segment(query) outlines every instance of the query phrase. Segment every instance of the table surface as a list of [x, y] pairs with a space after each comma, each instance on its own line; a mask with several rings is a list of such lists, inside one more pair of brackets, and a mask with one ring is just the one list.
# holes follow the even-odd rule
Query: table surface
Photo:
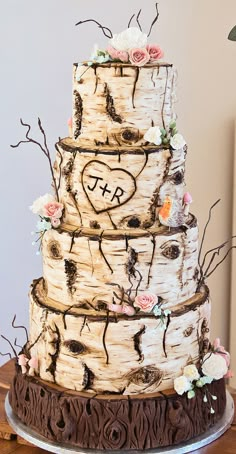
[[[232, 426], [224, 435], [217, 440], [211, 444], [205, 447], [198, 450], [194, 451], [195, 454], [236, 454], [236, 426]], [[39, 448], [29, 446], [19, 445], [16, 440], [12, 441], [0, 440], [0, 454], [9, 454], [13, 453], [20, 454], [44, 454], [48, 452]]]

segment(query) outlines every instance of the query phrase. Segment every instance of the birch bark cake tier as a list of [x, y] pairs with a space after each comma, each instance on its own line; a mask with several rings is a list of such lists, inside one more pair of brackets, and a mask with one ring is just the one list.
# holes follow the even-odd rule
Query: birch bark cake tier
[[57, 154], [54, 168], [59, 190], [60, 201], [65, 205], [63, 218], [64, 222], [75, 226], [90, 227], [94, 226], [106, 229], [139, 227], [144, 228], [159, 224], [158, 213], [166, 196], [172, 197], [181, 208], [183, 199], [185, 183], [184, 181], [186, 146], [174, 152], [169, 146], [145, 146], [139, 147], [131, 145], [115, 146], [92, 146], [86, 149], [71, 139], [64, 139], [57, 144]]
[[83, 307], [84, 311], [104, 305], [127, 303], [133, 305], [136, 296], [146, 292], [155, 293], [162, 304], [163, 309], [170, 308], [180, 303], [193, 295], [197, 289], [198, 230], [194, 216], [189, 216], [187, 227], [170, 230], [163, 226], [155, 229], [143, 230], [138, 229], [118, 230], [78, 229], [66, 231], [62, 228], [49, 230], [44, 235], [42, 244], [43, 262], [43, 274], [48, 298], [59, 302], [66, 306], [76, 305]]
[[155, 62], [146, 66], [139, 67], [131, 64], [117, 63], [96, 64], [88, 68], [86, 62], [83, 66], [74, 65], [73, 76], [73, 138], [81, 144], [92, 146], [97, 145], [116, 145], [128, 144], [145, 145], [146, 141], [143, 136], [147, 129], [154, 124], [159, 124], [168, 127], [174, 116], [173, 105], [175, 98], [175, 83], [176, 75], [175, 70], [171, 64]]
[[56, 304], [45, 297], [43, 281], [38, 281], [33, 284], [31, 295], [30, 334], [31, 354], [40, 358], [38, 373], [42, 379], [58, 384], [66, 388], [81, 391], [85, 390], [101, 394], [116, 393], [123, 395], [130, 395], [144, 392], [149, 393], [164, 390], [172, 387], [174, 378], [178, 376], [183, 368], [189, 363], [198, 364], [200, 356], [204, 350], [208, 348], [209, 325], [210, 319], [210, 305], [206, 288], [181, 304], [172, 308], [171, 316], [167, 316], [165, 322], [159, 320], [152, 314], [145, 313], [130, 317], [125, 314], [117, 314], [111, 311], [99, 310], [89, 310], [85, 311], [79, 306], [66, 308], [61, 304]]
[[[18, 357], [15, 376], [9, 396], [13, 410], [27, 426], [49, 439], [82, 448], [106, 450], [142, 450], [180, 443], [207, 430], [223, 415], [226, 400], [224, 378], [230, 375], [228, 354], [218, 339], [210, 343], [210, 307], [209, 290], [205, 283], [220, 247], [207, 252], [201, 261], [203, 241], [199, 250], [197, 220], [189, 211], [192, 196], [185, 190], [185, 163], [187, 147], [184, 137], [178, 132], [174, 110], [176, 71], [171, 64], [159, 62], [164, 54], [159, 46], [147, 44], [147, 34], [129, 24], [129, 29], [112, 37], [107, 50], [95, 49], [90, 61], [73, 65], [73, 112], [69, 124], [69, 137], [56, 143], [56, 159], [53, 167], [40, 119], [38, 124], [45, 141], [42, 145], [29, 137], [30, 126], [22, 122], [27, 128], [26, 139], [37, 144], [49, 159], [55, 196], [45, 194], [33, 203], [31, 210], [40, 216], [37, 228], [43, 263], [43, 276], [33, 282], [30, 294], [30, 337]], [[106, 35], [108, 27], [100, 27]]]

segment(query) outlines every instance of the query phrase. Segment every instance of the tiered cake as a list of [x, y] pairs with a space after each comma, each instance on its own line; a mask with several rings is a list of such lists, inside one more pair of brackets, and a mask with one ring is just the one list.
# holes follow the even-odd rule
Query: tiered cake
[[[225, 405], [224, 371], [217, 376], [204, 372], [203, 364], [214, 356], [226, 363], [209, 342], [210, 301], [208, 287], [199, 284], [198, 255], [198, 230], [196, 218], [186, 210], [184, 195], [184, 174], [187, 148], [183, 139], [178, 147], [174, 146], [173, 136], [178, 140], [173, 107], [176, 74], [172, 65], [153, 60], [143, 64], [110, 60], [103, 63], [96, 61], [73, 66], [73, 95], [74, 99], [72, 137], [59, 141], [54, 169], [59, 211], [63, 207], [60, 221], [52, 223], [52, 228], [45, 229], [42, 241], [43, 277], [33, 282], [31, 291], [30, 338], [22, 353], [10, 394], [11, 407], [24, 422], [49, 439], [85, 448], [108, 449], [147, 449], [179, 443], [205, 431], [222, 415]], [[147, 139], [147, 132], [163, 136], [158, 145]]]

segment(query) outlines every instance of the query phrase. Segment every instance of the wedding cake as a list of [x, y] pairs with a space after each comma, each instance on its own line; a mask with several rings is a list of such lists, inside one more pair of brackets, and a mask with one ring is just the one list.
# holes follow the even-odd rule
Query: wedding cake
[[226, 403], [224, 377], [229, 375], [229, 355], [217, 339], [211, 344], [209, 340], [210, 306], [209, 292], [200, 260], [197, 219], [188, 211], [193, 198], [185, 190], [185, 165], [187, 146], [183, 137], [177, 130], [174, 108], [176, 80], [176, 72], [172, 64], [163, 62], [163, 52], [159, 46], [147, 43], [147, 35], [137, 27], [130, 27], [122, 33], [111, 36], [106, 51], [96, 48], [90, 60], [73, 66], [73, 115], [69, 122], [70, 136], [56, 143], [56, 159], [52, 170], [54, 195], [46, 194], [35, 201], [30, 209], [40, 216], [38, 226], [43, 264], [43, 276], [33, 282], [30, 293], [30, 325], [29, 340], [18, 357], [16, 372], [10, 393], [10, 403], [13, 410], [26, 425], [50, 440], [80, 447], [104, 450], [143, 450], [180, 443], [204, 432], [222, 416]]

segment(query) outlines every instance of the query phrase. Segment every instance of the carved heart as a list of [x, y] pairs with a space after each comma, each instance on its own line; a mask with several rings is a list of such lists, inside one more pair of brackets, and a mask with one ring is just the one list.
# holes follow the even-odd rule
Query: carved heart
[[108, 165], [96, 160], [89, 162], [84, 168], [82, 172], [82, 185], [88, 199], [96, 213], [108, 211], [124, 204], [133, 196], [136, 190], [136, 184], [135, 179], [131, 173], [123, 169], [117, 168], [111, 169]]

